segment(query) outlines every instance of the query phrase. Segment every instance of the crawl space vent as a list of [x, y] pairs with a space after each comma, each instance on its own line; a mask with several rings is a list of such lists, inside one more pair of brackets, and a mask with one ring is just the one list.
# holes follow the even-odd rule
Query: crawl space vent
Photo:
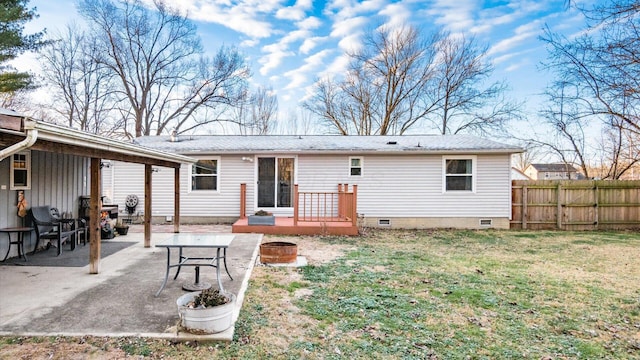
[[390, 226], [390, 219], [379, 219], [378, 221], [378, 225], [381, 226]]
[[492, 226], [492, 220], [490, 219], [480, 219], [480, 226]]

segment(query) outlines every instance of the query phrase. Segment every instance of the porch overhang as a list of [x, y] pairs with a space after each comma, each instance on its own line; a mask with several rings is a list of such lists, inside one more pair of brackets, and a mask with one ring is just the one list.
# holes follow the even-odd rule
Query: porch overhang
[[99, 224], [101, 163], [102, 159], [145, 164], [145, 247], [150, 247], [151, 229], [151, 188], [152, 166], [173, 168], [175, 174], [174, 231], [179, 233], [179, 170], [182, 164], [192, 164], [198, 160], [187, 156], [175, 154], [101, 136], [70, 128], [33, 119], [10, 110], [0, 109], [0, 161], [22, 150], [29, 150], [74, 155], [91, 159], [90, 210], [89, 234], [91, 247], [90, 273], [98, 273], [98, 267], [100, 255], [100, 228]]
[[33, 150], [68, 154], [101, 159], [122, 161], [174, 168], [179, 168], [181, 164], [194, 164], [197, 160], [191, 157], [152, 149], [131, 143], [104, 137], [67, 127], [32, 119], [0, 108], [0, 131], [3, 135], [0, 139], [0, 145], [5, 148], [25, 140], [31, 133], [36, 132], [35, 141], [29, 148]]

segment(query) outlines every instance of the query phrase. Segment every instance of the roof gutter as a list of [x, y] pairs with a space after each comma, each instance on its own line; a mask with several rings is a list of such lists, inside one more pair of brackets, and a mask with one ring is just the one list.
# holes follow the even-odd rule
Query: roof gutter
[[133, 144], [113, 139], [106, 138], [78, 130], [57, 125], [37, 121], [34, 126], [40, 130], [39, 139], [72, 145], [77, 145], [89, 148], [104, 150], [119, 153], [134, 153], [148, 158], [179, 163], [195, 163], [196, 159], [186, 156], [148, 148]]
[[4, 149], [0, 150], [0, 161], [1, 161], [10, 156], [21, 151], [30, 147], [37, 141], [38, 137], [38, 131], [33, 125], [33, 123], [29, 122], [26, 117], [22, 119], [25, 124], [25, 129], [26, 135], [25, 139]]

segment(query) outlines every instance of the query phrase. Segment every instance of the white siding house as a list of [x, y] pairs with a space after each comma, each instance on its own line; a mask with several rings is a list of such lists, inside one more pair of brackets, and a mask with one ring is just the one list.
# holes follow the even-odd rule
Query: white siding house
[[[508, 228], [511, 215], [511, 154], [521, 152], [521, 148], [469, 136], [185, 136], [173, 142], [167, 137], [146, 137], [135, 140], [143, 146], [188, 156], [209, 162], [181, 168], [181, 222], [186, 223], [233, 222], [240, 217], [240, 184], [247, 184], [247, 213], [251, 214], [260, 209], [272, 212], [277, 216], [293, 216], [291, 197], [293, 185], [297, 184], [300, 192], [336, 191], [339, 184], [358, 185], [357, 208], [366, 225], [406, 228], [450, 227], [465, 228], [499, 227]], [[114, 184], [103, 193], [112, 193], [114, 203], [122, 205], [127, 195], [135, 194], [142, 200], [138, 207], [142, 209], [143, 179], [129, 168], [139, 165], [114, 162], [112, 169], [113, 179], [103, 181], [103, 185]], [[160, 170], [154, 177], [152, 201], [154, 222], [168, 220], [173, 208], [173, 173]]]

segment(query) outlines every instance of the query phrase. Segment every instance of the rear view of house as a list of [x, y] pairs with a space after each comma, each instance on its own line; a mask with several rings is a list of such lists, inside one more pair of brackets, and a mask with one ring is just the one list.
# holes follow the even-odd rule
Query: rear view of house
[[[522, 152], [520, 148], [475, 137], [458, 135], [406, 136], [182, 136], [175, 138], [161, 136], [140, 138], [135, 141], [142, 146], [197, 158], [197, 164], [182, 167], [181, 174], [186, 180], [180, 186], [180, 210], [182, 223], [234, 222], [245, 215], [262, 209], [279, 217], [294, 217], [296, 192], [317, 194], [334, 193], [341, 187], [350, 191], [357, 185], [357, 213], [364, 225], [397, 228], [418, 228], [447, 227], [460, 228], [509, 228], [511, 192], [511, 154]], [[142, 195], [144, 181], [130, 168], [138, 165], [115, 162], [111, 166], [110, 177], [103, 180], [104, 193], [112, 194], [112, 202], [123, 205], [128, 194]], [[154, 222], [170, 220], [174, 187], [172, 173], [160, 171], [154, 174], [152, 202]], [[304, 206], [333, 207], [338, 205], [311, 201], [304, 205], [300, 197], [299, 212], [311, 211]]]

